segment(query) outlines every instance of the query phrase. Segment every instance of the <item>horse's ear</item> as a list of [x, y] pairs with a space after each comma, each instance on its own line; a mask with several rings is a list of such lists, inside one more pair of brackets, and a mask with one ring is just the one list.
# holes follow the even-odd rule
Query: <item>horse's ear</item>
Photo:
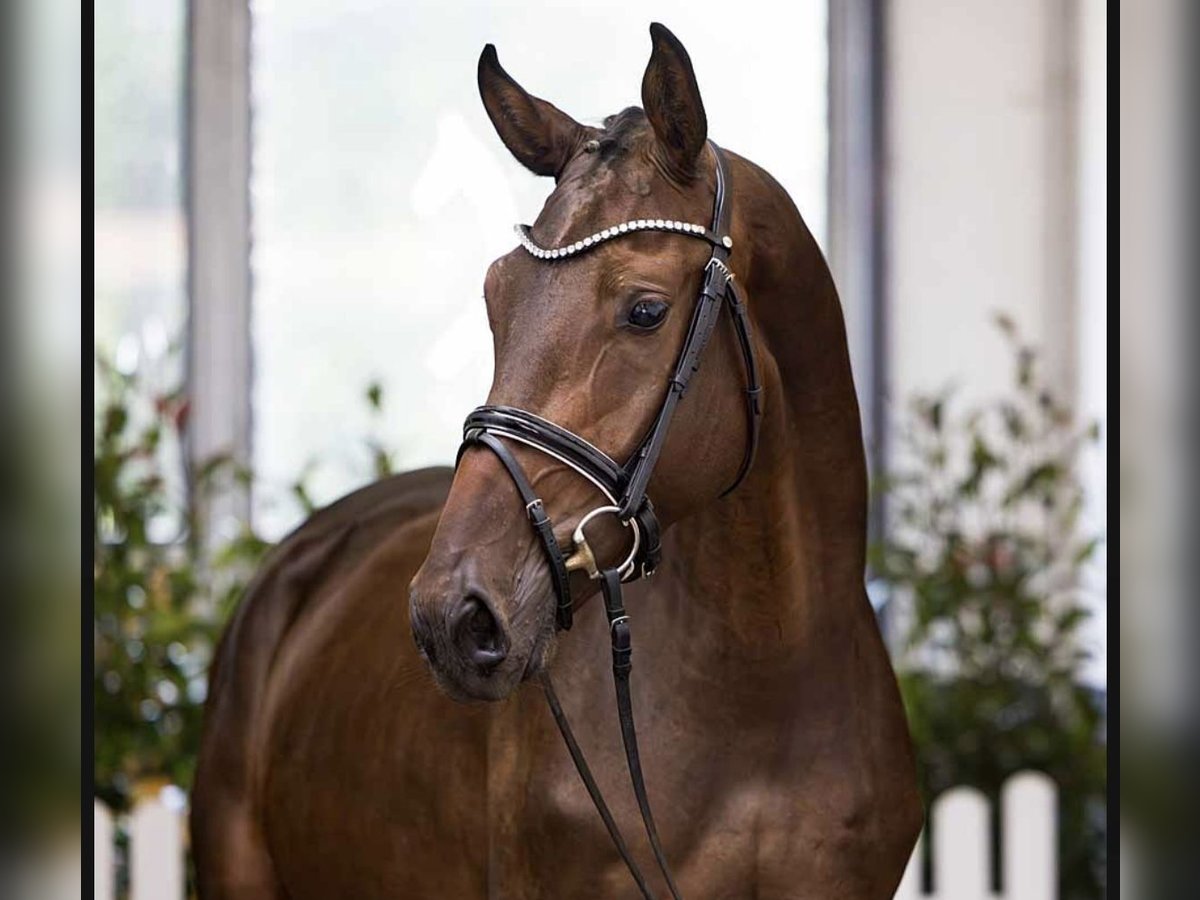
[[650, 26], [653, 49], [642, 83], [642, 98], [644, 110], [656, 136], [662, 160], [674, 176], [686, 180], [693, 175], [698, 158], [707, 138], [707, 120], [691, 61], [684, 47], [670, 31], [658, 22]]
[[487, 43], [478, 62], [478, 85], [485, 108], [502, 141], [521, 164], [536, 174], [556, 177], [576, 152], [586, 130], [566, 114], [549, 103], [527, 93], [500, 65], [494, 45]]

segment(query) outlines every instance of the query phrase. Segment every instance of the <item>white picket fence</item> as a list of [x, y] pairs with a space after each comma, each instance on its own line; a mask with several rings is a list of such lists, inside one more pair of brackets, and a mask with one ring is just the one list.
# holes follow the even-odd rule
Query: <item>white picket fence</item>
[[[129, 900], [182, 900], [186, 895], [185, 855], [186, 851], [186, 805], [183, 792], [169, 786], [159, 793], [138, 802], [121, 824], [128, 834], [128, 852], [124, 871], [128, 878]], [[118, 853], [115, 818], [109, 808], [98, 800], [94, 804], [94, 897], [98, 900], [113, 900], [117, 895]]]
[[[917, 845], [895, 899], [899, 900], [1053, 900], [1057, 895], [1057, 791], [1051, 779], [1038, 772], [1022, 772], [1010, 778], [1003, 788], [1001, 800], [1002, 893], [998, 895], [990, 889], [992, 863], [988, 803], [981, 793], [971, 788], [957, 788], [940, 795], [930, 812], [929, 833], [932, 840], [933, 893], [924, 893], [920, 881], [922, 847]], [[129, 836], [127, 868], [130, 900], [179, 900], [185, 895], [185, 811], [178, 790], [139, 802], [124, 824]], [[117, 860], [114, 819], [107, 807], [95, 802], [95, 900], [112, 900], [116, 896]]]
[[895, 897], [900, 900], [928, 897], [932, 900], [1054, 900], [1057, 896], [1057, 792], [1054, 783], [1043, 773], [1029, 771], [1013, 775], [1003, 786], [1001, 797], [1002, 894], [991, 891], [992, 860], [988, 802], [978, 790], [964, 787], [952, 789], [939, 796], [931, 809], [926, 837], [932, 838], [932, 894], [921, 892], [921, 844], [917, 845]]

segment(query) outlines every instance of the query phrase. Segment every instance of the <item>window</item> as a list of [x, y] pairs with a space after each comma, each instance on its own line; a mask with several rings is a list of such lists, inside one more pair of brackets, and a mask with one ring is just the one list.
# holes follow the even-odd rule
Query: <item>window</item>
[[[185, 0], [117, 0], [96, 17], [94, 35], [94, 305], [96, 354], [127, 375], [136, 374], [148, 397], [180, 388], [184, 369], [181, 345], [186, 321], [186, 228], [183, 204], [181, 153], [184, 99]], [[168, 491], [183, 504], [186, 493], [178, 444], [165, 440], [158, 451]], [[177, 510], [154, 517], [148, 524], [152, 540], [169, 540], [177, 536], [180, 524]], [[133, 424], [149, 420], [155, 412], [143, 402], [127, 410]], [[98, 396], [105, 396], [107, 379], [96, 378]], [[45, 57], [51, 60], [62, 59], [62, 53]]]
[[[325, 503], [369, 476], [362, 438], [372, 427], [363, 393], [375, 379], [384, 387], [384, 415], [378, 426], [383, 443], [398, 450], [398, 469], [452, 462], [463, 415], [486, 397], [492, 365], [481, 284], [488, 262], [515, 246], [510, 225], [533, 220], [551, 186], [514, 162], [495, 135], [478, 98], [474, 70], [484, 43], [496, 43], [502, 64], [524, 87], [590, 124], [639, 101], [641, 77], [649, 55], [648, 23], [658, 20], [674, 29], [691, 54], [703, 94], [713, 139], [765, 166], [788, 190], [820, 242], [826, 228], [826, 4], [821, 0], [771, 6], [771, 31], [753, 13], [730, 17], [717, 2], [617, 2], [568, 8], [542, 0], [518, 3], [256, 2], [253, 9], [254, 150], [252, 184], [253, 223], [254, 461], [262, 486], [255, 499], [255, 520], [269, 534], [279, 534], [299, 521], [300, 510], [280, 501], [281, 490], [311, 462], [314, 499]], [[730, 43], [758, 49], [732, 66], [725, 54]]]
[[144, 357], [163, 358], [169, 342], [181, 336], [186, 309], [185, 295], [186, 246], [180, 168], [180, 148], [183, 117], [183, 63], [185, 2], [177, 0], [119, 0], [95, 21], [95, 321], [97, 349], [114, 357], [121, 368], [131, 368]]

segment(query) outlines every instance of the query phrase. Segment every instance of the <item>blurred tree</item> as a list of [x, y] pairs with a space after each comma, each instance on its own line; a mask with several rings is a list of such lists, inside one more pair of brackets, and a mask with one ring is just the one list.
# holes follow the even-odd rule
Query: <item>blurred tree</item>
[[894, 469], [877, 485], [887, 496], [888, 526], [883, 540], [871, 549], [874, 572], [889, 588], [898, 639], [894, 660], [916, 748], [926, 808], [940, 792], [960, 784], [975, 785], [996, 801], [1004, 779], [1022, 768], [1047, 772], [1059, 784], [1061, 896], [1068, 899], [1101, 897], [1105, 889], [1106, 775], [1104, 713], [1093, 692], [1079, 681], [1086, 654], [1079, 631], [1089, 616], [1080, 573], [1099, 545], [1100, 537], [1084, 533], [1080, 517], [1085, 497], [1073, 463], [1082, 444], [1098, 437], [1096, 425], [1080, 425], [1044, 384], [1033, 349], [1022, 344], [1011, 321], [1001, 316], [997, 323], [1015, 352], [1015, 383], [1009, 395], [956, 413], [951, 392], [915, 398], [901, 428]]
[[[94, 689], [95, 741], [94, 772], [97, 794], [118, 809], [128, 804], [137, 782], [151, 777], [189, 785], [205, 690], [205, 675], [220, 625], [244, 583], [240, 573], [250, 571], [267, 547], [249, 532], [231, 541], [209, 560], [200, 553], [201, 536], [180, 488], [185, 481], [167, 470], [180, 459], [180, 431], [186, 419], [187, 402], [180, 391], [147, 398], [139, 375], [122, 373], [104, 360], [97, 360], [96, 374], [103, 400], [96, 416], [93, 476], [95, 643]], [[234, 468], [228, 460], [214, 459], [196, 474], [197, 490], [206, 491], [215, 475]]]
[[[187, 398], [179, 388], [155, 393], [145, 372], [124, 373], [99, 356], [96, 365], [98, 407], [94, 425], [94, 648], [94, 776], [97, 795], [117, 809], [128, 807], [138, 783], [148, 781], [190, 786], [199, 739], [208, 668], [223, 625], [270, 545], [248, 526], [213, 541], [205, 541], [184, 489], [182, 439], [188, 411]], [[191, 475], [193, 490], [202, 495], [235, 478], [249, 484], [253, 475], [224, 457], [208, 460]], [[363, 440], [367, 459], [363, 480], [391, 474], [390, 455], [371, 435]], [[286, 491], [308, 513], [316, 507], [306, 483], [311, 465]], [[375, 415], [383, 415], [383, 390], [373, 383], [365, 395]]]

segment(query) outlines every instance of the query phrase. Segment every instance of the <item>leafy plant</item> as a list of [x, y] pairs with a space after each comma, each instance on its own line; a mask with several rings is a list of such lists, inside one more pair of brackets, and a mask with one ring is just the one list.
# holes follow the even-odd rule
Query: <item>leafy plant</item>
[[896, 600], [900, 643], [895, 662], [917, 752], [926, 805], [942, 791], [959, 784], [975, 785], [995, 800], [1006, 777], [1028, 767], [1046, 771], [1060, 787], [1062, 897], [1097, 897], [1103, 890], [1106, 776], [1103, 715], [1092, 692], [1079, 681], [1087, 655], [1079, 631], [1089, 617], [1080, 575], [1100, 544], [1100, 536], [1085, 533], [1081, 518], [1085, 497], [1074, 463], [1082, 445], [1099, 437], [1095, 424], [1080, 424], [1045, 384], [1035, 351], [1021, 342], [1010, 319], [997, 321], [1015, 354], [1013, 389], [1005, 397], [959, 410], [952, 392], [916, 397], [901, 428], [896, 467], [881, 483], [888, 501], [889, 529], [872, 553], [873, 566]]
[[[97, 795], [118, 810], [128, 807], [139, 780], [164, 780], [185, 788], [190, 786], [199, 739], [207, 673], [221, 628], [271, 543], [247, 525], [228, 537], [206, 534], [200, 511], [223, 490], [250, 488], [253, 474], [227, 457], [216, 457], [189, 469], [182, 445], [189, 403], [181, 388], [155, 391], [147, 372], [124, 373], [99, 356], [95, 362], [99, 403], [94, 422], [93, 584], [95, 601], [93, 690], [95, 723], [94, 775]], [[366, 441], [370, 476], [381, 477], [391, 473], [391, 456], [375, 437]], [[303, 514], [316, 508], [306, 483], [307, 471], [288, 487]], [[372, 383], [366, 397], [376, 416], [382, 413], [383, 388]]]
[[[187, 494], [180, 433], [187, 415], [187, 400], [178, 390], [149, 397], [139, 374], [124, 374], [103, 359], [96, 360], [97, 386], [105, 398], [96, 414], [93, 471], [94, 596], [95, 600], [93, 693], [95, 717], [94, 775], [98, 794], [117, 809], [127, 805], [137, 781], [154, 777], [190, 784], [193, 752], [198, 743], [206, 670], [217, 635], [217, 628], [241, 586], [240, 580], [220, 577], [240, 560], [249, 569], [266, 547], [253, 539], [237, 542], [238, 553], [221, 552], [209, 564], [200, 550], [204, 536]], [[228, 459], [214, 459], [194, 474], [197, 494], [208, 493], [219, 475], [235, 469]], [[223, 583], [227, 586], [218, 594], [212, 586]]]

